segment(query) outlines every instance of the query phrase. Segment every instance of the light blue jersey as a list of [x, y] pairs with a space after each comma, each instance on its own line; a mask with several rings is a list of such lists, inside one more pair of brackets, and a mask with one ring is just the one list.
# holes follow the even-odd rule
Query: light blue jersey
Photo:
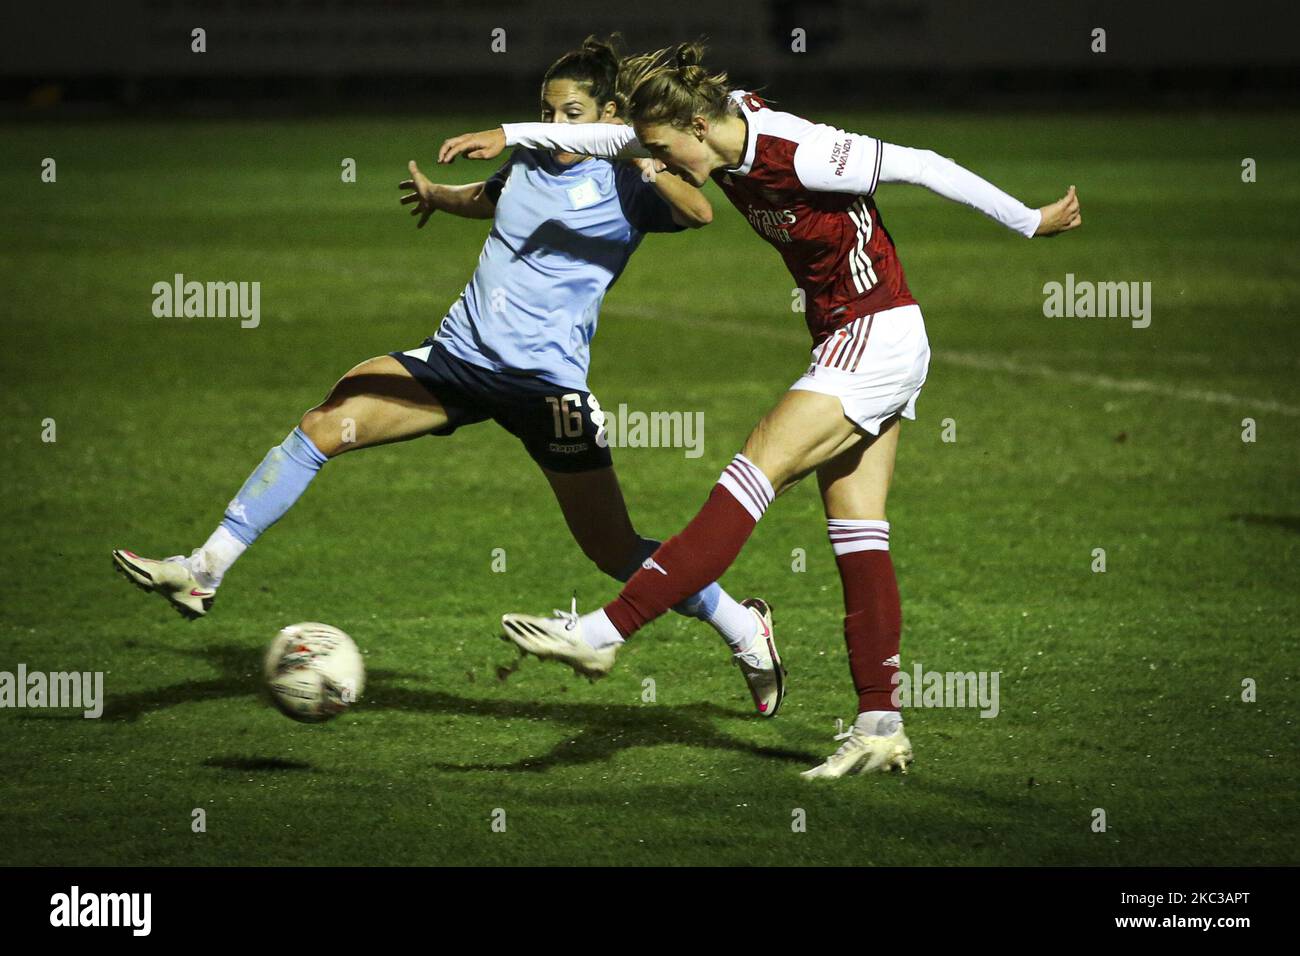
[[487, 183], [487, 196], [496, 202], [495, 218], [472, 279], [443, 320], [434, 338], [457, 358], [492, 371], [534, 376], [563, 387], [586, 389], [591, 341], [596, 331], [600, 304], [646, 232], [678, 230], [668, 205], [634, 166], [590, 158], [564, 167], [545, 151], [518, 149]]

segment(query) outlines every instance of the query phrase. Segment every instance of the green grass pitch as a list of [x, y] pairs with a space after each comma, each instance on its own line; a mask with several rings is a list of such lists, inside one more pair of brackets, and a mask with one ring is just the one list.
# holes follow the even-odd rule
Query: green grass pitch
[[[877, 198], [926, 316], [935, 357], [916, 423], [905, 426], [890, 514], [904, 609], [903, 665], [1000, 673], [1000, 715], [983, 720], [974, 709], [915, 709], [907, 719], [917, 756], [911, 774], [808, 785], [797, 774], [833, 750], [834, 721], [855, 710], [840, 629], [840, 590], [814, 486], [780, 499], [724, 581], [733, 593], [770, 599], [793, 688], [776, 721], [751, 719], [741, 680], [712, 630], [676, 617], [660, 620], [628, 644], [612, 677], [595, 685], [515, 652], [496, 638], [500, 612], [603, 602], [616, 591], [575, 549], [540, 474], [510, 436], [490, 424], [333, 461], [304, 498], [229, 574], [213, 614], [193, 625], [110, 573], [111, 547], [165, 555], [195, 548], [253, 466], [355, 361], [422, 341], [471, 275], [487, 224], [437, 216], [419, 233], [396, 203], [408, 158], [437, 179], [467, 181], [495, 167], [426, 161], [442, 138], [492, 118], [9, 125], [0, 138], [4, 428], [0, 470], [0, 669], [105, 671], [106, 713], [97, 721], [66, 710], [0, 710], [0, 843], [4, 864], [1297, 864], [1297, 558], [1300, 554], [1300, 420], [1295, 223], [1300, 214], [1300, 136], [1294, 115], [961, 116], [896, 114], [823, 118], [953, 157], [1033, 204], [1079, 185], [1084, 229], [1050, 242], [1029, 242], [915, 187], [883, 186]], [[758, 417], [803, 370], [808, 345], [781, 262], [711, 186], [717, 220], [702, 232], [648, 238], [605, 303], [590, 382], [604, 406], [704, 412], [704, 455], [688, 460], [679, 449], [618, 449], [615, 459], [639, 529], [664, 536], [683, 526]], [[370, 687], [355, 710], [325, 727], [296, 726], [259, 699], [260, 653], [280, 625], [322, 619], [351, 632], [366, 653]], [[193, 280], [261, 281], [261, 326], [242, 330], [235, 319], [155, 319], [150, 287], [178, 272]], [[1045, 318], [1042, 286], [1069, 273], [1086, 280], [1151, 282], [1153, 320]], [[358, 182], [340, 182], [345, 157], [357, 160]], [[40, 182], [43, 158], [56, 159], [57, 182]], [[193, 809], [206, 810], [206, 833], [191, 832]], [[1243, 159], [1257, 161], [1257, 182], [1242, 182]]]

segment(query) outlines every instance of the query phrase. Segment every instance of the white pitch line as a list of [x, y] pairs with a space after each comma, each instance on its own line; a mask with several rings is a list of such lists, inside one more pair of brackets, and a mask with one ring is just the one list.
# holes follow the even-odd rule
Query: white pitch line
[[1026, 364], [1002, 357], [962, 351], [943, 350], [933, 356], [937, 361], [969, 368], [1065, 381], [1111, 391], [1135, 394], [1148, 394], [1188, 401], [1235, 407], [1248, 413], [1274, 413], [1293, 417], [1300, 416], [1300, 407], [1271, 400], [1250, 398], [1229, 393], [1188, 388], [1142, 379], [1126, 378], [1122, 379], [1100, 374], [1066, 371], [1039, 364]]
[[[1023, 363], [1007, 357], [970, 352], [941, 349], [933, 353], [933, 361], [979, 370], [1064, 381], [1115, 392], [1152, 395], [1180, 400], [1240, 408], [1245, 413], [1273, 413], [1291, 417], [1300, 417], [1300, 407], [1273, 400], [1252, 398], [1229, 393], [1182, 387], [1143, 379], [1121, 378], [1100, 374], [1063, 370], [1036, 363]], [[759, 338], [796, 345], [809, 343], [801, 323], [784, 328], [729, 320], [653, 314], [645, 310], [624, 308], [611, 309], [608, 314], [663, 324], [668, 324], [717, 332], [746, 339]]]

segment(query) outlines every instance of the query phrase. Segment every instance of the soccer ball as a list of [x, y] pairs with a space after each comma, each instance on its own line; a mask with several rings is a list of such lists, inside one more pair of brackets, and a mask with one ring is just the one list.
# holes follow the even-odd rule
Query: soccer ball
[[345, 710], [360, 697], [364, 684], [364, 663], [356, 644], [346, 633], [332, 626], [315, 622], [305, 622], [284, 627], [274, 638], [265, 654], [264, 671], [272, 702], [285, 715], [300, 722], [317, 723], [327, 721]]

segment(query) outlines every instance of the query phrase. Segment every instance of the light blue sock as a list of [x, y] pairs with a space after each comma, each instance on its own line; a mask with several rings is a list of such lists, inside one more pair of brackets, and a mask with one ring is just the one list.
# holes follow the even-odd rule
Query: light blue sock
[[226, 508], [221, 524], [230, 534], [245, 545], [249, 545], [287, 512], [304, 492], [322, 466], [328, 459], [300, 428], [295, 428], [280, 445], [270, 450], [256, 470], [252, 473]]

